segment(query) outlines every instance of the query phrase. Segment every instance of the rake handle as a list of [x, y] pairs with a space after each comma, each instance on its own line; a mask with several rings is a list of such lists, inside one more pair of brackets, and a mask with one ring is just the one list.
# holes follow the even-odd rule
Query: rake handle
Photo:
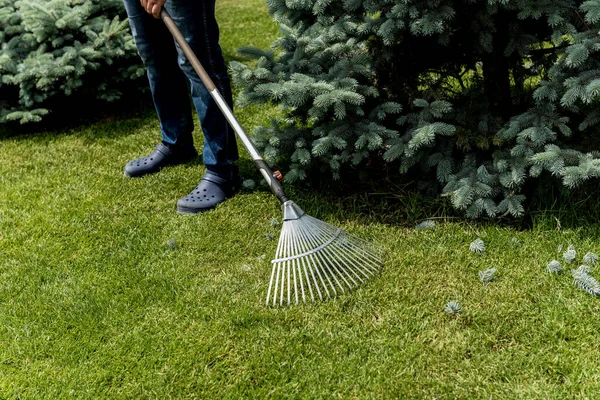
[[163, 7], [160, 13], [160, 17], [166, 26], [205, 86], [217, 104], [219, 108], [237, 135], [252, 158], [256, 166], [274, 194], [280, 201], [283, 204], [288, 201], [282, 185], [259, 153], [234, 115], [231, 109], [202, 65], [177, 27], [167, 10]]

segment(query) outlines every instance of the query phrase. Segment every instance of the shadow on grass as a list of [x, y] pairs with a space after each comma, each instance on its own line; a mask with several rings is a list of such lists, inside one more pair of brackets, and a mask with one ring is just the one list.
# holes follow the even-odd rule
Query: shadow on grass
[[[583, 236], [600, 235], [600, 225], [597, 220], [600, 213], [600, 185], [594, 179], [575, 189], [565, 189], [555, 178], [545, 177], [526, 186], [525, 214], [522, 218], [503, 217], [496, 219], [484, 219], [476, 221], [466, 219], [452, 207], [448, 198], [443, 198], [438, 195], [424, 195], [418, 191], [415, 182], [408, 177], [387, 177], [379, 171], [365, 169], [352, 172], [357, 176], [363, 174], [362, 184], [354, 178], [338, 181], [328, 180], [324, 177], [317, 177], [311, 182], [297, 182], [284, 185], [289, 198], [293, 200], [310, 215], [320, 219], [352, 220], [360, 222], [412, 227], [425, 220], [432, 219], [439, 222], [460, 221], [467, 223], [490, 223], [519, 230], [553, 230], [568, 229], [581, 231]], [[143, 129], [148, 129], [148, 121], [155, 121], [154, 107], [149, 96], [129, 103], [120, 102], [105, 108], [93, 115], [80, 113], [70, 118], [61, 118], [53, 114], [52, 119], [44, 121], [44, 125], [10, 126], [0, 124], [0, 143], [5, 139], [34, 141], [38, 143], [49, 143], [58, 135], [71, 135], [80, 137], [87, 143], [118, 138], [136, 133]], [[256, 190], [270, 192], [251, 159], [244, 157], [238, 163], [242, 177], [256, 181]], [[189, 165], [203, 166], [200, 157]], [[240, 143], [240, 153], [244, 152]], [[158, 121], [156, 127], [158, 135]]]
[[[392, 181], [380, 178], [370, 183], [362, 183], [333, 181], [314, 183], [297, 182], [284, 185], [287, 195], [309, 214], [320, 219], [336, 219], [340, 221], [352, 220], [363, 223], [375, 223], [412, 228], [419, 223], [426, 220], [434, 220], [441, 223], [451, 221], [472, 224], [491, 224], [520, 231], [541, 230], [570, 230], [580, 232], [582, 238], [600, 234], [600, 224], [597, 219], [600, 214], [600, 185], [595, 181], [591, 181], [576, 189], [569, 190], [561, 186], [560, 182], [550, 178], [532, 182], [527, 189], [524, 216], [518, 218], [503, 216], [494, 219], [486, 218], [475, 220], [466, 218], [452, 206], [448, 198], [437, 195], [426, 195], [417, 191], [413, 181]], [[257, 190], [269, 191], [251, 160], [241, 160], [240, 170], [245, 179], [253, 179], [257, 184]]]
[[[361, 184], [336, 181], [313, 183], [305, 182], [283, 183], [288, 198], [297, 203], [307, 214], [320, 219], [333, 219], [341, 221], [351, 220], [363, 223], [378, 223], [390, 225], [413, 227], [418, 223], [428, 219], [434, 219], [442, 221], [455, 220], [461, 217], [454, 211], [446, 198], [436, 198], [423, 195], [405, 188], [411, 183], [402, 185], [388, 181], [381, 181], [377, 183], [365, 183]], [[254, 180], [257, 191], [271, 192], [252, 161], [248, 159], [243, 159], [238, 162], [242, 178]]]
[[237, 50], [233, 50], [223, 49], [223, 56], [225, 60], [225, 65], [229, 65], [230, 62], [235, 61], [240, 62], [249, 63], [249, 61], [241, 56], [237, 53]]
[[0, 125], [0, 141], [7, 139], [16, 140], [32, 140], [46, 142], [59, 135], [86, 135], [86, 132], [94, 132], [88, 135], [90, 140], [99, 139], [109, 139], [135, 133], [136, 129], [143, 125], [146, 118], [155, 113], [153, 103], [148, 92], [141, 96], [128, 96], [114, 103], [109, 103], [97, 101], [92, 103], [88, 101], [80, 102], [74, 98], [64, 103], [61, 107], [57, 107], [39, 123], [20, 124], [18, 121]]
[[[157, 139], [160, 137], [159, 125], [154, 106], [149, 90], [145, 90], [141, 93], [130, 93], [122, 97], [119, 101], [112, 103], [97, 101], [90, 103], [88, 99], [78, 99], [74, 96], [65, 99], [61, 107], [55, 106], [52, 112], [46, 116], [41, 122], [22, 124], [15, 122], [0, 124], [0, 141], [7, 139], [18, 141], [23, 140], [34, 140], [39, 143], [46, 143], [58, 135], [65, 136], [72, 135], [85, 136], [86, 140], [95, 141], [101, 139], [112, 139], [135, 133], [140, 128], [147, 124], [148, 118], [156, 122]], [[231, 86], [236, 97], [240, 89]], [[197, 120], [197, 115], [193, 111], [193, 118]]]
[[579, 230], [587, 236], [591, 234], [600, 235], [600, 226], [598, 222], [600, 214], [600, 203], [598, 199], [600, 195], [600, 187], [597, 180], [592, 180], [575, 189], [566, 189], [556, 179], [548, 178], [539, 182], [528, 194], [529, 200], [523, 222], [525, 229], [533, 228], [545, 230], [559, 230], [564, 229]]

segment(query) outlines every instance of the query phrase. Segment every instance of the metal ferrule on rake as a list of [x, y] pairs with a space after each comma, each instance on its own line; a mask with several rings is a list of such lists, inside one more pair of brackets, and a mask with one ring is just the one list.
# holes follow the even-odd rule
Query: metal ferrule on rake
[[306, 302], [307, 296], [313, 301], [331, 297], [356, 287], [375, 274], [382, 265], [380, 249], [367, 242], [306, 214], [292, 201], [287, 199], [282, 185], [262, 158], [233, 114], [231, 109], [193, 52], [167, 11], [163, 7], [160, 16], [203, 83], [254, 161], [256, 166], [274, 194], [282, 202], [283, 216], [283, 224], [273, 265], [266, 303], [276, 305]]

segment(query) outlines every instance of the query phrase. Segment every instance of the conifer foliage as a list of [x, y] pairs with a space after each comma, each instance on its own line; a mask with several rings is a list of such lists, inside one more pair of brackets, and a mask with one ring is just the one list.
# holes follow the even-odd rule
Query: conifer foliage
[[561, 0], [430, 0], [266, 0], [271, 14], [281, 25], [281, 34], [269, 50], [242, 48], [241, 54], [257, 61], [250, 67], [234, 61], [231, 66], [235, 82], [243, 88], [239, 101], [242, 105], [268, 102], [280, 105], [282, 117], [257, 130], [256, 142], [269, 160], [289, 165], [286, 180], [305, 180], [310, 173], [328, 173], [338, 180], [352, 167], [375, 161], [388, 164], [401, 174], [414, 174], [424, 186], [449, 196], [454, 206], [470, 217], [522, 216], [525, 184], [544, 174], [558, 178], [566, 187], [574, 187], [590, 178], [600, 176], [600, 152], [581, 145], [600, 125], [600, 2]]
[[59, 102], [67, 96], [84, 93], [97, 99], [112, 101], [122, 96], [118, 85], [144, 74], [124, 14], [122, 0], [0, 0], [0, 123], [13, 120], [23, 123], [39, 121]]

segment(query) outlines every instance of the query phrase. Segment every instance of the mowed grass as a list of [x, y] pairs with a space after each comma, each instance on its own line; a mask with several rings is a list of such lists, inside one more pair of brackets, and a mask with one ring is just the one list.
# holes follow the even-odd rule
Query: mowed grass
[[[176, 200], [189, 192], [198, 182], [204, 170], [200, 162], [174, 167], [138, 180], [122, 177], [124, 163], [152, 149], [159, 137], [154, 116], [107, 121], [64, 131], [16, 136], [0, 140], [0, 398], [40, 399], [239, 398], [595, 398], [600, 389], [598, 366], [600, 358], [600, 301], [573, 286], [568, 264], [562, 276], [545, 272], [547, 262], [563, 258], [557, 247], [572, 245], [578, 252], [577, 267], [586, 251], [600, 252], [599, 225], [593, 223], [565, 230], [551, 215], [537, 217], [531, 230], [519, 231], [505, 226], [461, 221], [440, 223], [433, 229], [417, 231], [404, 219], [390, 215], [380, 219], [359, 214], [364, 204], [349, 209], [348, 201], [289, 187], [289, 195], [310, 214], [380, 245], [386, 252], [384, 270], [361, 289], [325, 302], [285, 308], [270, 308], [263, 306], [279, 229], [271, 220], [282, 218], [278, 202], [267, 190], [245, 191], [207, 214], [180, 217], [175, 211]], [[276, 32], [261, 0], [218, 1], [225, 54], [247, 43], [267, 47]], [[254, 107], [236, 110], [240, 120], [250, 133], [254, 125], [266, 123], [274, 110]], [[480, 283], [477, 271], [497, 267], [497, 278], [489, 284]], [[456, 318], [442, 311], [449, 300], [457, 300], [464, 308]], [[480, 255], [469, 252], [469, 244], [478, 237], [486, 241], [486, 251]], [[366, 195], [355, 200], [385, 209], [381, 196]], [[246, 155], [240, 163], [247, 178], [258, 179]]]

